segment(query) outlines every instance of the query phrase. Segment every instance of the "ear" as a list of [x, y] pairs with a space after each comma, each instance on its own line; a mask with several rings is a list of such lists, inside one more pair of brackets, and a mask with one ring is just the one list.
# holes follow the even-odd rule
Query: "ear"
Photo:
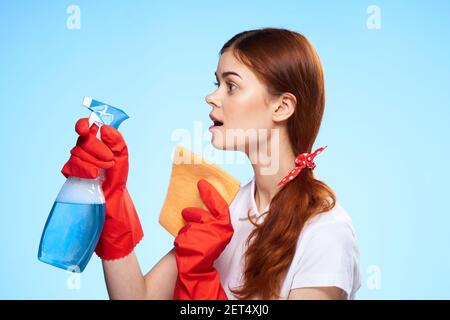
[[294, 112], [297, 104], [297, 100], [295, 96], [293, 94], [289, 93], [284, 93], [280, 95], [280, 96], [276, 101], [273, 106], [272, 113], [272, 118], [274, 122], [281, 122], [287, 120]]

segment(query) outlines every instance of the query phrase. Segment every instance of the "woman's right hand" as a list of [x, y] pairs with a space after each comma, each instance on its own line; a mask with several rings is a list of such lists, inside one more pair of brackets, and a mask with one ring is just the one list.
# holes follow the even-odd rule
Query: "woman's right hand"
[[106, 260], [114, 260], [128, 255], [143, 237], [143, 231], [136, 210], [126, 187], [129, 166], [128, 161], [128, 149], [125, 141], [119, 131], [108, 125], [103, 125], [100, 129], [101, 141], [95, 137], [99, 128], [95, 123], [90, 128], [88, 118], [82, 118], [77, 121], [75, 129], [79, 136], [76, 145], [71, 151], [71, 155], [61, 171], [66, 178], [70, 176], [89, 179], [93, 179], [99, 176], [101, 169], [105, 169], [105, 179], [102, 185], [103, 192], [105, 197], [106, 213], [105, 221], [101, 235], [95, 251], [100, 258]]

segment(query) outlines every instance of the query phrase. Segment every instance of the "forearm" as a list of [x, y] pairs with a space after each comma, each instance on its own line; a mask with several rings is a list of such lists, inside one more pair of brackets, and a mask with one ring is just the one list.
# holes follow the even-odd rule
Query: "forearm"
[[146, 290], [145, 281], [136, 256], [134, 250], [127, 256], [117, 260], [110, 261], [102, 260], [103, 269], [107, 288], [110, 299], [145, 299], [147, 295]]

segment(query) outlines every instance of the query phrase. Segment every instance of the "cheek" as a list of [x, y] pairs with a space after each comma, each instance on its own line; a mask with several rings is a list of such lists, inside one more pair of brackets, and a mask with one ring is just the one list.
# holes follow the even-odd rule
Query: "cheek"
[[243, 129], [264, 129], [270, 128], [271, 123], [270, 119], [271, 119], [269, 108], [260, 97], [247, 95], [235, 100], [235, 101], [224, 109], [224, 115], [226, 122], [226, 128]]

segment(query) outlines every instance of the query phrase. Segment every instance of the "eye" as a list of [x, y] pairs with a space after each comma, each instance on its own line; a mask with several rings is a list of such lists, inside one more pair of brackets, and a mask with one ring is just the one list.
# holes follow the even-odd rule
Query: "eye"
[[229, 89], [229, 91], [233, 91], [233, 90], [229, 88], [232, 86], [237, 87], [235, 84], [231, 83], [227, 83], [227, 85]]
[[[232, 87], [231, 89], [232, 86], [237, 87], [236, 85], [230, 82], [226, 82], [229, 92], [233, 91]], [[219, 85], [221, 84], [217, 81], [212, 83], [217, 87], [221, 86]]]

